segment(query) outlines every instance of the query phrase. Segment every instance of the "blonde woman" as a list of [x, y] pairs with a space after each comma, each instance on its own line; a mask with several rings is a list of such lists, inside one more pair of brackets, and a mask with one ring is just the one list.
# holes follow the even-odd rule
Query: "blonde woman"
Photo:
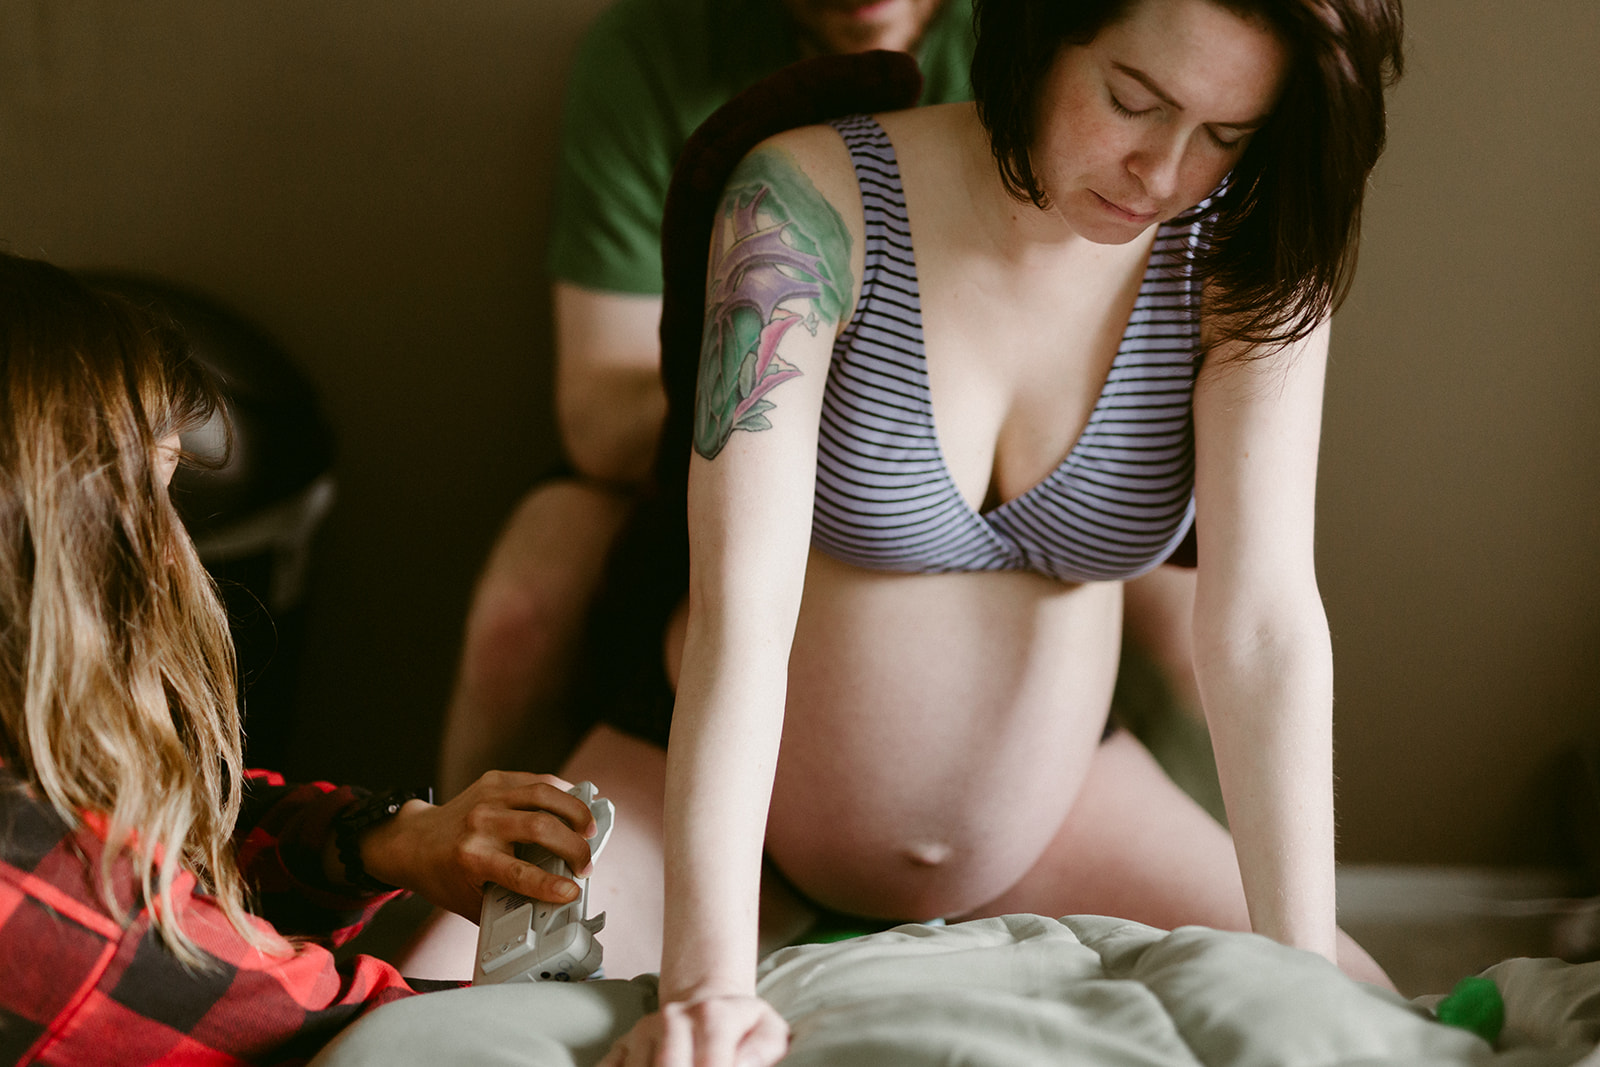
[[587, 809], [548, 776], [492, 772], [440, 808], [410, 793], [371, 795], [322, 783], [297, 786], [243, 766], [232, 649], [225, 614], [167, 495], [182, 432], [205, 421], [220, 401], [202, 368], [186, 359], [177, 336], [119, 299], [96, 292], [49, 264], [0, 254], [0, 975], [0, 1061], [52, 1063], [299, 1062], [366, 1009], [416, 992], [389, 964], [366, 956], [338, 965], [326, 947], [346, 940], [398, 889], [416, 890], [440, 906], [475, 918], [488, 879], [553, 902], [572, 898], [577, 887], [513, 858], [512, 841], [543, 843], [583, 873], [594, 826]]

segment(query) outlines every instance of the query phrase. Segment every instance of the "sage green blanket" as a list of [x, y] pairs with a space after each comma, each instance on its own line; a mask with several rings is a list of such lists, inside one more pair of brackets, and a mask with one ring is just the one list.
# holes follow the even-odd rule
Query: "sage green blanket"
[[[1506, 1004], [1506, 1026], [1497, 1045], [1432, 1020], [1435, 997], [1410, 1000], [1349, 980], [1327, 961], [1257, 936], [1186, 927], [1169, 933], [1122, 920], [1084, 916], [1057, 919], [1018, 915], [941, 927], [905, 926], [851, 941], [783, 949], [762, 964], [759, 990], [790, 1022], [794, 1036], [787, 1067], [1023, 1067], [1064, 1064], [1127, 1067], [1325, 1067], [1336, 1065], [1570, 1067], [1593, 1055], [1600, 1038], [1600, 964], [1570, 965], [1548, 960], [1509, 960], [1488, 970]], [[630, 982], [488, 987], [422, 996], [381, 1009], [317, 1059], [317, 1067], [448, 1062], [530, 1067], [577, 1067], [595, 1063], [613, 1037], [654, 1006], [655, 984], [648, 975]]]

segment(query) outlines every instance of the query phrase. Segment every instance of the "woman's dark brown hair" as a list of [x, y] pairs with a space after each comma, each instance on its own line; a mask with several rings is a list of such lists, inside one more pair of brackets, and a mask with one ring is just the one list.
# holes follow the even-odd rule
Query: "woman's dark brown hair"
[[[1207, 307], [1218, 325], [1217, 339], [1272, 347], [1306, 336], [1343, 300], [1354, 274], [1364, 188], [1385, 141], [1384, 92], [1401, 74], [1403, 21], [1400, 0], [1215, 0], [1229, 11], [1270, 24], [1291, 50], [1291, 68], [1270, 121], [1254, 135], [1205, 221], [1206, 241], [1194, 264], [1207, 284]], [[1123, 17], [1138, 0], [975, 0], [976, 48], [971, 75], [979, 115], [988, 131], [1002, 181], [1013, 196], [1045, 208], [1050, 203], [1029, 158], [1039, 125], [1037, 107], [1041, 86], [1063, 46], [1088, 44], [1103, 28]]]

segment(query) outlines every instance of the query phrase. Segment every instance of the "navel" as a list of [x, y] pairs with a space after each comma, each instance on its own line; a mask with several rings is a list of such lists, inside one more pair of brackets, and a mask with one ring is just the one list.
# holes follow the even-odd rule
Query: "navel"
[[921, 867], [933, 867], [941, 865], [949, 859], [953, 851], [950, 845], [940, 842], [922, 842], [912, 844], [903, 849], [903, 854], [913, 865]]

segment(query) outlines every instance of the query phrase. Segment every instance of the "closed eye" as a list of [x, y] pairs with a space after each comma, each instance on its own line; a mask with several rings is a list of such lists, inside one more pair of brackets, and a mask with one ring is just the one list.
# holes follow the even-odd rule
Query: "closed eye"
[[1135, 110], [1126, 106], [1114, 93], [1108, 93], [1109, 100], [1115, 112], [1125, 117], [1136, 117], [1147, 114], [1154, 109], [1148, 108], [1141, 110]]
[[1219, 147], [1225, 150], [1231, 150], [1239, 148], [1248, 138], [1248, 134], [1242, 135], [1233, 139], [1226, 139], [1218, 135], [1215, 130], [1208, 128], [1208, 134], [1215, 144]]

